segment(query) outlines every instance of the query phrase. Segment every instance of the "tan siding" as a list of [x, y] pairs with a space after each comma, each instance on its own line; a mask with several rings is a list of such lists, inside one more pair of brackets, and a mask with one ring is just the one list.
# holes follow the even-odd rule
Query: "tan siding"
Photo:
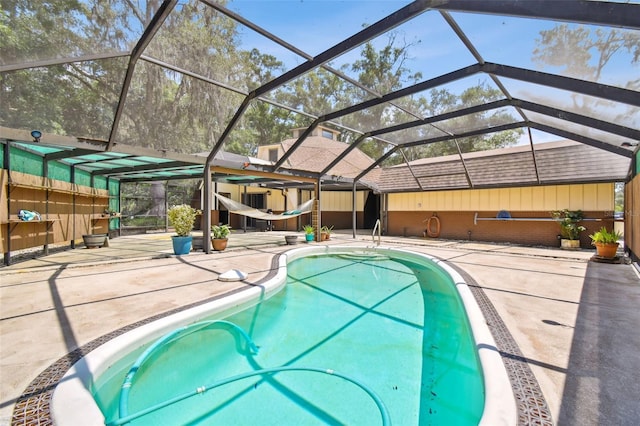
[[532, 190], [531, 197], [532, 209], [534, 210], [541, 209], [545, 209], [544, 207], [540, 207], [544, 204], [544, 188], [542, 187], [533, 187]]
[[597, 207], [598, 209], [605, 210], [613, 212], [615, 209], [615, 184], [611, 183], [605, 183], [603, 184], [598, 184], [598, 199], [599, 203]]
[[452, 210], [455, 211], [459, 211], [463, 209], [463, 207], [464, 201], [463, 203], [464, 198], [461, 191], [455, 191], [457, 192], [452, 192]]
[[533, 210], [533, 206], [536, 204], [533, 201], [533, 187], [526, 187], [521, 189], [521, 196], [520, 205], [523, 210]]
[[554, 205], [550, 210], [560, 210], [566, 208], [573, 210], [575, 209], [571, 205], [571, 195], [575, 189], [571, 189], [572, 185], [561, 185], [557, 187], [556, 199]]
[[522, 201], [523, 195], [523, 191], [521, 190], [517, 190], [519, 191], [510, 191], [510, 205], [516, 205], [520, 206], [521, 209], [523, 205]]
[[[580, 209], [584, 210], [584, 185], [569, 185], [570, 189], [568, 204], [565, 200], [565, 203], [568, 209], [572, 210], [576, 210]], [[558, 200], [558, 204], [560, 204], [561, 200]], [[563, 208], [562, 206], [558, 208]]]
[[600, 190], [599, 185], [585, 185], [584, 189], [583, 194], [585, 201], [583, 209], [591, 210], [595, 210], [599, 209], [599, 204], [600, 206], [604, 200], [600, 200], [600, 194], [604, 194], [604, 191]]
[[489, 192], [489, 200], [488, 209], [491, 210], [499, 210], [501, 209], [499, 199], [499, 189], [490, 189]]
[[507, 188], [503, 188], [498, 190], [499, 192], [498, 196], [499, 198], [499, 207], [500, 209], [504, 208], [501, 206], [508, 206], [512, 205], [511, 201], [511, 193], [517, 191], [511, 191], [511, 190]]
[[444, 210], [446, 193], [448, 191], [437, 191], [439, 192], [435, 192], [436, 199], [435, 201], [435, 205], [438, 210]]
[[536, 187], [525, 187], [490, 189], [397, 193], [389, 194], [389, 211], [498, 211], [503, 209], [510, 211], [541, 211], [548, 212], [561, 209], [600, 211], [614, 211], [614, 185], [609, 183], [600, 184], [570, 185], [555, 185]]
[[[323, 211], [344, 212], [352, 212], [352, 202], [353, 194], [349, 191], [327, 191], [322, 193], [321, 198], [321, 207]], [[356, 210], [361, 211], [364, 209], [365, 196], [366, 192], [360, 191], [356, 193]]]

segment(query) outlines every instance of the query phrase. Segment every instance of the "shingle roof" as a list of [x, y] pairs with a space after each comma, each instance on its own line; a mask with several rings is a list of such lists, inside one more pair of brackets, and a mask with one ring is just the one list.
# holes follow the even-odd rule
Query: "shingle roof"
[[[379, 191], [386, 192], [455, 189], [508, 186], [524, 186], [542, 184], [554, 184], [574, 182], [600, 182], [623, 181], [628, 171], [629, 159], [622, 156], [572, 141], [562, 141], [535, 145], [535, 161], [530, 146], [521, 146], [464, 154], [464, 162], [456, 155], [418, 160], [405, 165], [388, 168], [383, 170], [377, 184]], [[539, 175], [539, 183], [536, 174], [536, 164]]]
[[[319, 173], [347, 149], [349, 145], [345, 143], [319, 136], [308, 136], [296, 150], [294, 150], [285, 163], [285, 167], [298, 170], [305, 170]], [[358, 149], [354, 149], [345, 156], [336, 166], [329, 170], [327, 174], [349, 178], [354, 178], [364, 169], [370, 166], [374, 162], [371, 158]], [[281, 145], [284, 151], [288, 151], [298, 139], [292, 138], [281, 141]], [[373, 175], [365, 177], [364, 183], [370, 182]]]

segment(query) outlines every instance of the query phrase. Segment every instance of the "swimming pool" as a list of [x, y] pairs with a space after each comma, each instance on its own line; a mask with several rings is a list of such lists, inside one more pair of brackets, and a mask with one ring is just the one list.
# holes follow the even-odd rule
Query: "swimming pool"
[[[243, 330], [260, 347], [258, 354], [250, 354], [236, 331], [216, 325], [172, 342], [142, 368], [131, 390], [129, 414], [197, 388], [258, 370], [283, 367], [288, 369], [244, 378], [185, 400], [177, 411], [198, 413], [179, 420], [163, 409], [145, 418], [148, 424], [216, 421], [220, 424], [292, 424], [380, 424], [386, 413], [394, 424], [515, 424], [515, 405], [506, 374], [484, 321], [461, 276], [436, 259], [403, 250], [355, 247], [348, 249], [323, 246], [293, 250], [279, 258], [278, 274], [266, 284], [218, 302], [175, 317], [139, 329], [122, 342], [110, 342], [78, 363], [54, 393], [51, 412], [55, 422], [66, 425], [72, 401], [88, 403], [87, 389], [97, 390], [99, 404], [109, 421], [117, 419], [118, 395], [126, 371], [147, 345], [181, 324], [223, 318]], [[207, 351], [180, 351], [176, 356], [171, 349], [183, 345], [205, 345]], [[123, 344], [131, 354], [118, 361], [115, 352], [123, 353]], [[75, 388], [75, 398], [64, 398], [64, 389]], [[90, 414], [104, 421], [94, 402]], [[463, 306], [468, 315], [451, 314], [449, 307], [462, 313]], [[193, 384], [182, 380], [187, 376], [197, 377]], [[290, 282], [283, 287], [287, 270]], [[255, 300], [266, 300], [255, 306]]]

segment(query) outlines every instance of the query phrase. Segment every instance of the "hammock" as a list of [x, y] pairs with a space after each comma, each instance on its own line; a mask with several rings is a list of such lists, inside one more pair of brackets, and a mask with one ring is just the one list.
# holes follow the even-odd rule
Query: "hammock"
[[223, 204], [224, 204], [231, 213], [242, 215], [258, 219], [271, 220], [284, 220], [299, 216], [311, 212], [313, 205], [313, 199], [307, 201], [293, 210], [287, 211], [281, 214], [276, 214], [266, 213], [254, 208], [240, 203], [216, 193], [212, 194]]

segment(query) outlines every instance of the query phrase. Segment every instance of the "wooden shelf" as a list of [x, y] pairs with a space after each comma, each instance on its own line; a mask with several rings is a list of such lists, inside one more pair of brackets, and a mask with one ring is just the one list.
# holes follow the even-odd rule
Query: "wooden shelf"
[[112, 197], [108, 195], [95, 194], [80, 192], [75, 191], [77, 192], [74, 192], [74, 195], [82, 197], [93, 198], [100, 198], [107, 199], [112, 198]]
[[119, 213], [113, 215], [109, 214], [94, 214], [91, 216], [95, 219], [112, 219], [121, 218], [121, 214]]
[[[19, 172], [7, 172], [3, 175], [6, 179], [4, 184], [7, 197], [7, 211], [14, 212], [25, 207], [41, 211], [42, 219], [29, 221], [21, 220], [17, 214], [10, 214], [1, 221], [7, 232], [3, 237], [5, 243], [4, 248], [4, 265], [9, 265], [11, 261], [12, 241], [12, 234], [26, 238], [15, 238], [17, 247], [21, 249], [43, 243], [44, 253], [47, 254], [49, 244], [56, 241], [69, 238], [73, 248], [77, 228], [91, 232], [96, 228], [101, 229], [109, 228], [112, 223], [110, 219], [118, 219], [120, 215], [104, 215], [103, 210], [109, 207], [109, 200], [119, 196], [109, 195], [108, 189], [101, 189], [75, 183], [58, 180], [40, 176], [34, 176]], [[72, 228], [71, 235], [64, 226], [59, 226], [66, 221]], [[54, 204], [58, 205], [55, 213], [51, 214], [49, 210]], [[64, 209], [63, 218], [58, 218], [58, 213]], [[33, 224], [31, 228], [22, 224], [28, 223]], [[82, 207], [76, 212], [76, 206]], [[88, 213], [81, 213], [87, 209]], [[55, 216], [49, 220], [49, 216]]]
[[34, 220], [26, 221], [18, 219], [10, 219], [8, 223], [38, 223], [49, 222], [53, 222], [61, 220], [62, 219], [48, 219]]
[[89, 192], [84, 192], [76, 190], [58, 188], [50, 186], [29, 184], [11, 182], [8, 184], [10, 188], [20, 188], [53, 192], [61, 193], [79, 196], [85, 197], [98, 198], [103, 198], [107, 199], [113, 197], [109, 195], [98, 194]]

